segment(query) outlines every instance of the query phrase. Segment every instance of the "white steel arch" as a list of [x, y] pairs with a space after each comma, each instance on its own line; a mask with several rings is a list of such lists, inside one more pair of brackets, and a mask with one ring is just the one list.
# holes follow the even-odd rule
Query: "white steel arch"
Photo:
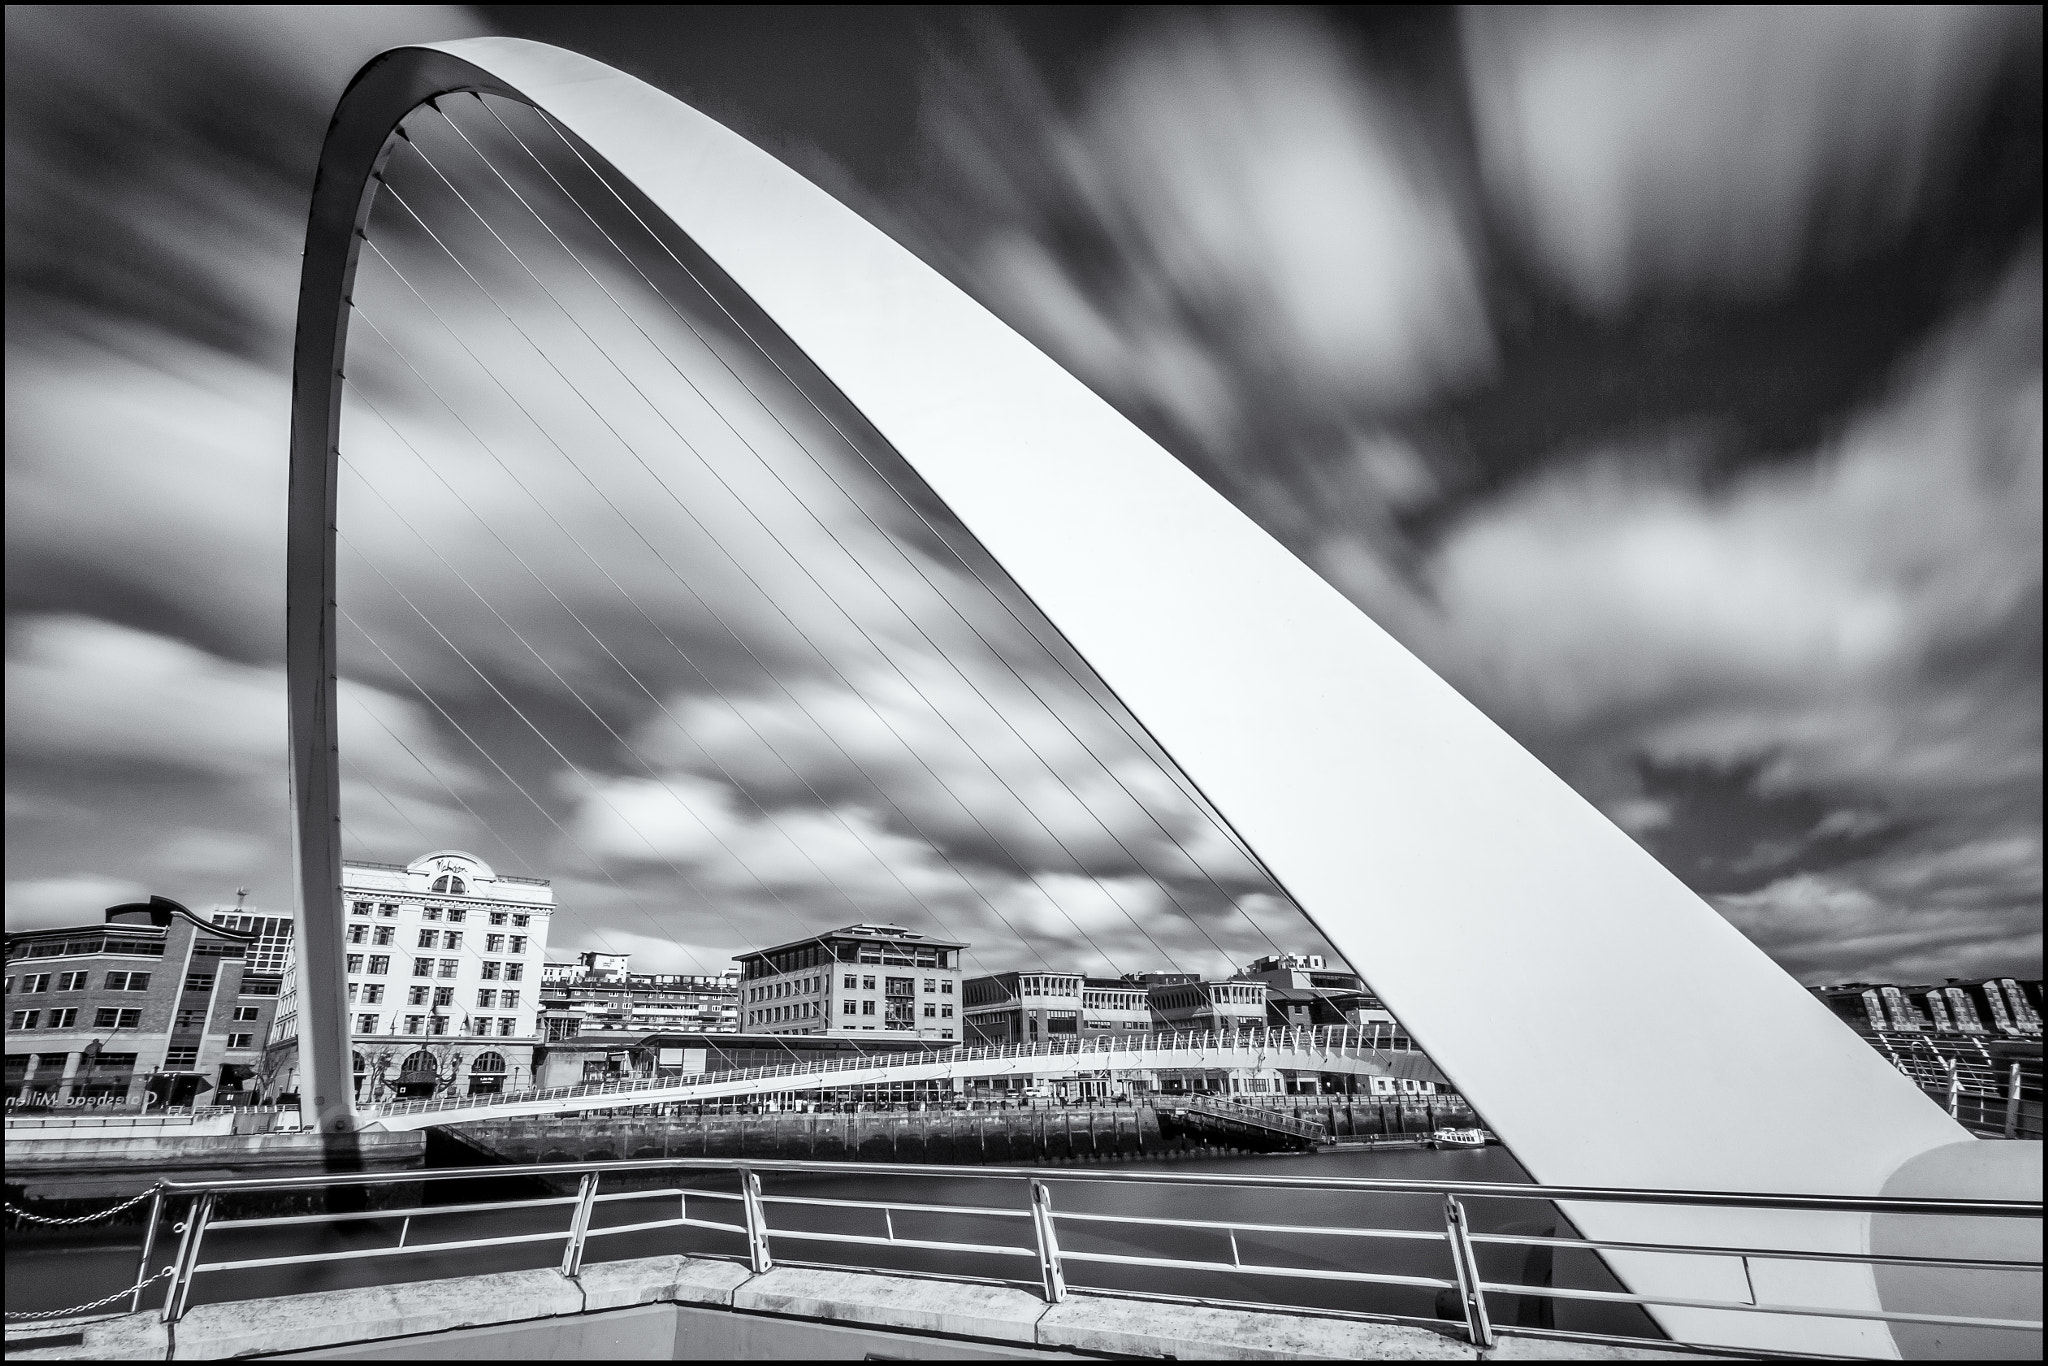
[[[415, 105], [449, 90], [492, 92], [539, 107], [631, 183], [722, 270], [758, 341], [821, 410], [885, 439], [940, 496], [1228, 819], [1541, 1183], [1872, 1196], [1902, 1164], [1967, 1135], [1665, 868], [1301, 562], [1071, 375], [886, 235], [768, 154], [664, 93], [587, 58], [528, 41], [488, 38], [393, 50], [365, 67], [342, 99], [323, 154], [308, 236], [295, 369], [288, 627], [300, 889], [302, 1090], [328, 1132], [351, 1128], [340, 966], [340, 876], [333, 680], [334, 499], [340, 376], [356, 247], [393, 126]], [[1880, 1324], [1664, 1309], [1657, 1315], [1674, 1334], [1696, 1340], [1883, 1356], [1893, 1347]], [[1595, 1206], [1570, 1211], [1590, 1237], [1751, 1243], [1759, 1216]], [[1877, 1307], [1870, 1271], [1775, 1261], [1751, 1268], [1760, 1300]], [[1614, 1267], [1638, 1292], [1676, 1296], [1728, 1292], [1729, 1261], [1613, 1254]], [[1818, 1248], [1863, 1249], [1863, 1217], [1785, 1214], [1784, 1223]], [[1558, 1107], [1562, 1067], [1626, 1095], [1619, 1112], [1599, 1117]]]

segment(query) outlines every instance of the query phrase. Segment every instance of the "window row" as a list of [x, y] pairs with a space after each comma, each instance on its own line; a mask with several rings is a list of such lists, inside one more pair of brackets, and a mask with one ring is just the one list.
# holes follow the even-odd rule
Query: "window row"
[[[447, 1015], [434, 1014], [393, 1017], [391, 1034], [444, 1036], [452, 1033], [478, 1037], [515, 1037], [518, 1033], [518, 1017], [487, 1018], [469, 1016], [457, 1030]], [[382, 1018], [379, 1014], [366, 1014], [356, 1016], [354, 1033], [358, 1035], [378, 1035]]]
[[[354, 900], [350, 906], [350, 915], [369, 918], [373, 914], [386, 919], [396, 919], [401, 907], [394, 903], [375, 903], [365, 900]], [[428, 921], [441, 921], [445, 918], [448, 923], [466, 923], [469, 909], [461, 907], [445, 907], [429, 905], [422, 909], [422, 918]], [[508, 924], [516, 928], [528, 928], [532, 916], [527, 913], [512, 913], [494, 910], [485, 913], [491, 926], [504, 926]]]
[[[83, 971], [76, 972], [25, 974], [19, 978], [19, 990], [24, 993], [36, 993], [50, 991], [77, 991], [87, 989], [89, 973]], [[104, 989], [143, 991], [148, 989], [153, 974], [147, 972], [110, 971], [104, 975]], [[7, 977], [4, 990], [12, 994], [17, 988], [17, 977]]]

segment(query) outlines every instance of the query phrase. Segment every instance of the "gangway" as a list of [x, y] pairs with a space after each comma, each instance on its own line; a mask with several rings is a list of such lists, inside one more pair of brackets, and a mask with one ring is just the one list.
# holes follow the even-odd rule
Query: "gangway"
[[1220, 1130], [1231, 1135], [1245, 1135], [1269, 1142], [1278, 1140], [1283, 1146], [1310, 1147], [1329, 1142], [1326, 1125], [1274, 1110], [1201, 1095], [1173, 1098], [1166, 1112], [1182, 1122], [1195, 1121], [1191, 1127]]
[[387, 1103], [362, 1109], [365, 1126], [396, 1130], [478, 1121], [803, 1091], [1024, 1076], [1042, 1077], [1105, 1072], [1274, 1069], [1443, 1083], [1442, 1075], [1425, 1055], [1409, 1046], [1392, 1047], [1370, 1028], [1346, 1027], [1210, 1032], [1180, 1031], [838, 1058], [686, 1076], [666, 1076], [510, 1093]]

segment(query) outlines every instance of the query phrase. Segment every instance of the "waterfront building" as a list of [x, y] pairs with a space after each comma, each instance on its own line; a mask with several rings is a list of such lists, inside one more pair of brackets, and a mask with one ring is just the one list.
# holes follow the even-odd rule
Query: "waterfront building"
[[1390, 1037], [1399, 1035], [1394, 1017], [1356, 974], [1327, 968], [1322, 954], [1289, 954], [1261, 957], [1236, 974], [1233, 980], [1262, 982], [1267, 988], [1267, 1023], [1274, 1028], [1357, 1025], [1381, 1027]]
[[545, 963], [541, 976], [542, 1035], [547, 1041], [559, 1041], [590, 1033], [643, 1035], [657, 1030], [737, 1031], [739, 980], [737, 968], [718, 975], [631, 973], [629, 955], [583, 952], [571, 963]]
[[268, 969], [263, 932], [212, 924], [174, 900], [156, 895], [147, 901], [108, 908], [103, 923], [10, 933], [6, 937], [6, 1094], [11, 1103], [142, 1105], [235, 1104], [254, 1099], [261, 1092], [265, 1035], [280, 1001], [281, 975]]
[[1179, 980], [1152, 981], [1147, 984], [1148, 1001], [1157, 1028], [1166, 1030], [1230, 1032], [1268, 1027], [1267, 984], [1261, 981], [1205, 981], [1174, 973]]
[[959, 1040], [960, 956], [967, 944], [936, 939], [892, 925], [860, 924], [735, 957], [740, 966], [740, 1019], [742, 1032], [784, 1035], [878, 1034], [941, 1043]]
[[[404, 865], [344, 862], [342, 894], [345, 913], [345, 985], [358, 1101], [523, 1089], [531, 1083], [534, 1046], [539, 1042], [540, 980], [554, 903], [549, 881], [499, 874], [478, 857], [458, 850], [438, 850]], [[296, 1090], [297, 1025], [296, 970], [284, 973], [285, 989], [268, 1045], [278, 1092]]]
[[914, 1037], [884, 1034], [841, 1034], [741, 1033], [684, 1030], [658, 1032], [640, 1036], [588, 1034], [546, 1043], [539, 1051], [535, 1084], [545, 1087], [599, 1083], [626, 1079], [679, 1078], [758, 1067], [886, 1053], [920, 1052], [931, 1045]]
[[2041, 1038], [2040, 982], [2009, 978], [1949, 979], [1941, 986], [1854, 982], [1813, 989], [1815, 996], [1859, 1032], [1877, 1034], [1890, 1032], [1977, 1035], [2018, 1039]]
[[962, 986], [967, 1043], [978, 1045], [996, 1045], [1149, 1030], [1154, 1022], [1145, 987], [1127, 981], [1048, 972], [1006, 972], [969, 978]]

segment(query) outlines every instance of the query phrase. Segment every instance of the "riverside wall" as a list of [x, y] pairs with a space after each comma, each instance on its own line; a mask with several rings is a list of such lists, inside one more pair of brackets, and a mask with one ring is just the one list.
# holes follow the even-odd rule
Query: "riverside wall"
[[[459, 1165], [452, 1155], [468, 1148], [481, 1157], [512, 1163], [701, 1157], [954, 1164], [1084, 1162], [1198, 1156], [1240, 1151], [1243, 1140], [1210, 1133], [1173, 1117], [1170, 1098], [1152, 1104], [834, 1112], [830, 1111], [645, 1115], [602, 1112], [585, 1117], [471, 1122], [435, 1130], [433, 1165]], [[1472, 1124], [1472, 1112], [1459, 1099], [1443, 1097], [1367, 1098], [1293, 1097], [1266, 1107], [1321, 1122], [1332, 1140], [1360, 1142], [1426, 1135], [1438, 1126]]]

